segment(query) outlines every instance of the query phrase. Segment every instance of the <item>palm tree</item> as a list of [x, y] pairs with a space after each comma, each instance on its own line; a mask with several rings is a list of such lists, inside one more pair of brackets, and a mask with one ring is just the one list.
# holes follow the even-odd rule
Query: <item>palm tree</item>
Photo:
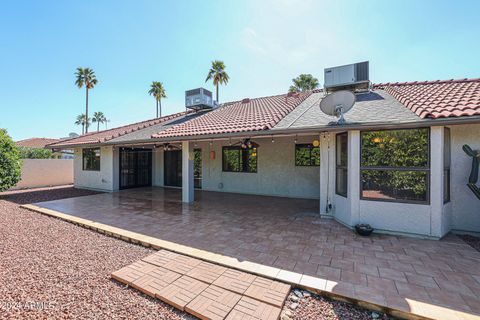
[[[76, 79], [75, 84], [79, 87], [77, 88], [82, 88], [84, 85], [86, 89], [86, 108], [85, 117], [88, 118], [88, 93], [89, 89], [93, 89], [94, 87], [97, 83], [98, 82], [96, 78], [95, 74], [93, 70], [89, 68], [84, 68], [78, 67], [76, 73], [75, 72]], [[89, 124], [87, 121], [85, 129], [85, 133], [88, 133], [88, 128]]]
[[216, 98], [217, 104], [219, 101], [219, 84], [227, 84], [229, 80], [229, 77], [225, 70], [225, 66], [223, 61], [215, 60], [216, 61], [212, 61], [212, 65], [205, 81], [206, 82], [212, 79], [213, 79], [213, 83], [216, 87]]
[[162, 116], [161, 115], [161, 99], [163, 98], [167, 98], [162, 82], [154, 81], [153, 81], [148, 92], [151, 95], [155, 98], [156, 102], [156, 114], [157, 118]]
[[87, 122], [86, 119], [87, 119], [85, 114], [81, 114], [77, 116], [75, 123], [77, 125], [82, 125], [82, 135], [85, 134], [85, 130], [86, 126], [87, 123], [91, 121], [90, 120], [89, 118]]
[[313, 90], [319, 86], [319, 81], [310, 74], [300, 74], [297, 78], [293, 79], [292, 78], [293, 85], [290, 86], [289, 91], [290, 92], [297, 92], [309, 90]]
[[99, 130], [100, 123], [104, 124], [107, 120], [103, 112], [94, 112], [94, 114], [92, 120], [93, 123], [97, 122], [97, 133]]

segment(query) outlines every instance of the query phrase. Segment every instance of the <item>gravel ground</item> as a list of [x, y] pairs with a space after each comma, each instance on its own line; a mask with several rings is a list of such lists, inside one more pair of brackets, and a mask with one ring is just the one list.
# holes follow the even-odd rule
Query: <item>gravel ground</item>
[[475, 249], [480, 252], [480, 237], [477, 237], [469, 235], [459, 235], [460, 238], [468, 244]]
[[352, 320], [383, 319], [381, 320], [391, 319], [387, 315], [362, 309], [347, 303], [333, 300], [303, 290], [295, 289], [291, 291], [291, 292], [282, 311], [281, 320], [296, 319], [300, 320], [309, 319], [336, 320]]
[[93, 232], [66, 222], [19, 208], [18, 203], [34, 202], [90, 194], [92, 192], [67, 188], [60, 188], [53, 191], [18, 192], [0, 195], [0, 319], [68, 319], [72, 318], [91, 319], [192, 319], [187, 314], [180, 312], [158, 300], [149, 297], [126, 287], [110, 279], [110, 273], [151, 253], [151, 250]]

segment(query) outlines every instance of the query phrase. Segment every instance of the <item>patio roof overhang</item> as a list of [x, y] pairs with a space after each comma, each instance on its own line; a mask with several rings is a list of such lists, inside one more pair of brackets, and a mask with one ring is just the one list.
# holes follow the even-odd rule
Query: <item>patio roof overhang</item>
[[319, 134], [323, 132], [340, 132], [350, 130], [385, 129], [404, 128], [416, 128], [436, 126], [458, 125], [465, 124], [476, 124], [480, 123], [480, 116], [471, 116], [467, 117], [430, 119], [423, 119], [418, 121], [408, 122], [400, 122], [362, 123], [349, 123], [342, 125], [336, 125], [306, 126], [299, 128], [278, 129], [238, 132], [221, 134], [184, 136], [161, 138], [155, 138], [117, 142], [115, 141], [110, 141], [99, 143], [72, 145], [68, 145], [69, 148], [73, 148], [99, 146], [120, 146], [143, 145], [152, 145], [166, 143], [178, 143], [184, 141], [204, 141], [227, 140], [231, 138], [266, 138], [286, 136], [305, 135]]

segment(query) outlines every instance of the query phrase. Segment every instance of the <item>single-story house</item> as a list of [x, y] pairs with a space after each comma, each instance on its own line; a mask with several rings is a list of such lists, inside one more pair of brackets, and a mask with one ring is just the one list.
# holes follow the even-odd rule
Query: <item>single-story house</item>
[[451, 232], [480, 232], [480, 201], [467, 186], [473, 159], [461, 149], [467, 143], [473, 150], [480, 150], [480, 79], [456, 80], [377, 84], [356, 93], [356, 103], [345, 116], [345, 123], [338, 124], [336, 117], [323, 114], [318, 105], [326, 94], [323, 89], [240, 100], [198, 110], [191, 110], [103, 131], [90, 133], [49, 145], [49, 147], [74, 149], [74, 182], [76, 187], [113, 191], [135, 187], [154, 186], [182, 188], [183, 202], [194, 202], [194, 188], [211, 191], [313, 199], [319, 200], [319, 216], [333, 219], [349, 227], [362, 223], [368, 223], [380, 232], [413, 235], [437, 239]]

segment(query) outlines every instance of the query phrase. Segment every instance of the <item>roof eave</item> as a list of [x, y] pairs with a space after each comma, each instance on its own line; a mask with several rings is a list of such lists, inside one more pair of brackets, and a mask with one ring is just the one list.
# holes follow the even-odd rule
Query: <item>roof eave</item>
[[410, 128], [451, 125], [472, 124], [480, 123], [480, 116], [470, 116], [468, 117], [446, 118], [432, 119], [428, 118], [417, 121], [395, 122], [356, 123], [340, 125], [329, 125], [302, 127], [296, 128], [278, 129], [251, 131], [240, 132], [220, 134], [188, 136], [182, 136], [163, 138], [156, 138], [125, 141], [119, 142], [109, 141], [101, 143], [93, 144], [70, 145], [64, 146], [56, 146], [56, 148], [77, 148], [82, 147], [124, 145], [145, 144], [171, 142], [175, 142], [193, 140], [201, 140], [218, 139], [236, 137], [266, 137], [274, 135], [287, 135], [326, 132], [338, 132], [348, 130], [390, 129], [399, 128]]

